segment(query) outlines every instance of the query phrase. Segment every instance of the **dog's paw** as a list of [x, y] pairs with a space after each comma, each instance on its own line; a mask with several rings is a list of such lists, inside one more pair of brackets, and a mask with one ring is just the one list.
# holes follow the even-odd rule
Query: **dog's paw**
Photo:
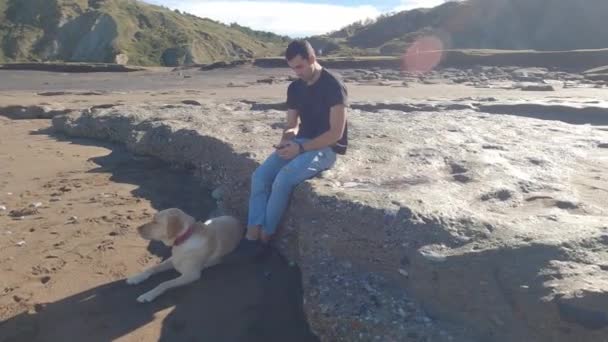
[[146, 280], [150, 275], [144, 272], [135, 275], [128, 278], [127, 278], [126, 282], [131, 285], [132, 285], [138, 284]]
[[145, 303], [153, 301], [157, 296], [154, 292], [155, 291], [149, 291], [141, 295], [137, 298], [137, 301], [141, 303]]

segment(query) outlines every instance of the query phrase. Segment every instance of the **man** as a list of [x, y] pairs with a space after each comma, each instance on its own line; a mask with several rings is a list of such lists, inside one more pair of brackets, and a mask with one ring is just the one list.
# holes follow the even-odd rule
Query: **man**
[[235, 252], [253, 257], [261, 255], [273, 235], [288, 204], [292, 190], [300, 183], [333, 166], [336, 160], [336, 154], [345, 154], [347, 146], [347, 122], [346, 118], [347, 90], [342, 82], [318, 63], [313, 49], [307, 40], [297, 40], [290, 43], [285, 52], [285, 57], [290, 68], [295, 72], [299, 79], [289, 85], [287, 95], [287, 122], [280, 141], [275, 150], [252, 174], [247, 233]]

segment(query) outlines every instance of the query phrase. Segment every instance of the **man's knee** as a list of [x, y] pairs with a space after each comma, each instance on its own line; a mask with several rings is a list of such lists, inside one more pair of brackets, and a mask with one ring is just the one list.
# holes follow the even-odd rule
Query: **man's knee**
[[287, 191], [289, 191], [298, 184], [293, 180], [293, 176], [288, 173], [290, 172], [281, 171], [276, 177], [273, 182], [272, 185], [272, 190]]

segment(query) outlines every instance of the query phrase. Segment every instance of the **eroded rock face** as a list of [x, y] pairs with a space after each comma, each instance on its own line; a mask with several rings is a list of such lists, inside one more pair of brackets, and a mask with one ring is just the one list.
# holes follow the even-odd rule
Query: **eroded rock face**
[[[335, 168], [297, 187], [278, 239], [279, 248], [289, 258], [298, 262], [302, 270], [306, 313], [315, 332], [325, 341], [382, 340], [491, 341], [602, 341], [607, 333], [608, 205], [607, 149], [608, 133], [602, 120], [583, 125], [543, 119], [528, 112], [517, 115], [489, 114], [480, 102], [461, 101], [452, 103], [412, 103], [408, 104], [356, 103], [352, 106], [349, 125], [351, 140], [348, 154], [340, 159]], [[278, 137], [284, 114], [279, 106], [236, 102], [166, 107], [115, 107], [54, 116], [53, 128], [69, 135], [106, 139], [126, 144], [131, 150], [197, 168], [205, 181], [214, 187], [223, 186], [225, 207], [241, 218], [245, 218], [250, 174], [271, 150]], [[494, 112], [507, 113], [509, 104], [492, 102]], [[563, 104], [575, 116], [587, 109]]]
[[17, 105], [13, 106], [0, 107], [0, 115], [2, 115], [14, 119], [48, 119], [53, 117], [56, 115], [65, 114], [71, 111], [70, 109], [59, 108], [52, 106], [20, 106]]
[[380, 70], [372, 72], [366, 70], [342, 71], [343, 79], [346, 83], [354, 83], [360, 85], [394, 87], [408, 87], [415, 83], [428, 85], [441, 84], [460, 84], [476, 88], [497, 89], [511, 89], [529, 92], [551, 92], [569, 88], [601, 88], [605, 87], [605, 81], [600, 77], [585, 76], [578, 74], [558, 71], [545, 73], [540, 76], [533, 74], [529, 76], [521, 70], [516, 70], [520, 73], [511, 72], [512, 67], [481, 67], [472, 69], [460, 69], [444, 68], [429, 72], [423, 75], [418, 73], [390, 70]]

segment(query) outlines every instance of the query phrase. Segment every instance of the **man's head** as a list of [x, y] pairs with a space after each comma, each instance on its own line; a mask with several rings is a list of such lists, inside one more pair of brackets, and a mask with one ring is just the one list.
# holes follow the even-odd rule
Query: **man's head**
[[313, 79], [316, 60], [315, 52], [309, 42], [305, 40], [295, 40], [290, 43], [287, 48], [285, 53], [285, 57], [289, 66], [296, 74], [299, 78], [305, 81], [309, 81]]

